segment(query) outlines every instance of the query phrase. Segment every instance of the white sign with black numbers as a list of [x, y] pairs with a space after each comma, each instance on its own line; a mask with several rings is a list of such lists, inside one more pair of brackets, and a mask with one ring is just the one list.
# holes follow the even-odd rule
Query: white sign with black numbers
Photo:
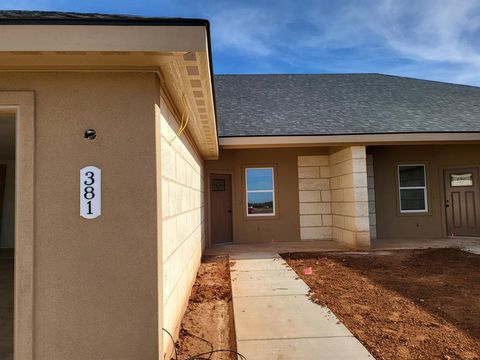
[[83, 218], [92, 219], [101, 215], [101, 169], [94, 166], [88, 166], [80, 169], [80, 214]]

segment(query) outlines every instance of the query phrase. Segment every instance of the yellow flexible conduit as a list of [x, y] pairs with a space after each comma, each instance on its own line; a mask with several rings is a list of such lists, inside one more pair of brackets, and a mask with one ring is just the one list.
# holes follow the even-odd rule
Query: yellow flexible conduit
[[174, 137], [170, 142], [170, 144], [177, 138], [179, 138], [188, 125], [189, 119], [189, 115], [188, 106], [186, 98], [184, 94], [182, 94], [183, 112], [182, 112], [180, 128]]

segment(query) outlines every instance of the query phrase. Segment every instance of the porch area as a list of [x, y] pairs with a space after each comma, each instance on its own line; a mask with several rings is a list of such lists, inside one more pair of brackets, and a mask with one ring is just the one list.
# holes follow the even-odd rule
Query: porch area
[[210, 256], [241, 254], [250, 254], [254, 253], [258, 254], [265, 253], [271, 254], [272, 253], [307, 252], [343, 251], [351, 250], [348, 247], [332, 240], [328, 240], [326, 241], [309, 241], [301, 242], [297, 241], [287, 242], [273, 242], [233, 244], [232, 243], [215, 245], [205, 250], [205, 255]]
[[[222, 244], [213, 246], [205, 251], [205, 255], [213, 256], [224, 255], [258, 254], [285, 253], [314, 252], [333, 252], [354, 251], [354, 249], [333, 240], [326, 240], [322, 241], [282, 242], [234, 244]], [[418, 249], [441, 248], [456, 248], [476, 254], [480, 254], [480, 238], [466, 237], [450, 237], [452, 238], [434, 239], [413, 239], [409, 238], [395, 239], [375, 239], [371, 241], [371, 249], [361, 251], [376, 251], [397, 250]]]
[[395, 250], [441, 248], [456, 248], [480, 255], [480, 238], [474, 237], [448, 237], [450, 238], [432, 239], [413, 239], [409, 238], [399, 239], [375, 239], [371, 241], [372, 250]]

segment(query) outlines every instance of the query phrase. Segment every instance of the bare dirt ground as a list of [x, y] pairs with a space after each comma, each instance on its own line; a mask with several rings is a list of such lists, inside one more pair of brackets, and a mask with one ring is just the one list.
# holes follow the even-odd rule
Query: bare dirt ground
[[[234, 330], [232, 299], [231, 293], [229, 265], [227, 257], [205, 257], [202, 261], [192, 292], [187, 310], [182, 321], [180, 335], [177, 345], [178, 360], [187, 359], [195, 355], [211, 351], [211, 345], [215, 349], [230, 349], [235, 350], [236, 344]], [[236, 355], [226, 352], [215, 352], [210, 359], [207, 355], [201, 357], [214, 360], [227, 360], [236, 359]]]
[[[282, 254], [288, 263], [309, 286], [312, 290], [311, 297], [314, 302], [328, 306], [359, 340], [363, 343], [376, 359], [396, 360], [401, 359], [480, 359], [480, 256], [453, 249], [377, 252], [360, 255], [322, 253]], [[304, 270], [312, 266], [313, 275], [304, 275]]]

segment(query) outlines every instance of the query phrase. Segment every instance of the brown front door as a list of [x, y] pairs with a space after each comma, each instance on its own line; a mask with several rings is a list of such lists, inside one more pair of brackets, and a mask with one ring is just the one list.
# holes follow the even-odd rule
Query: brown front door
[[233, 234], [232, 223], [232, 190], [231, 175], [227, 174], [210, 174], [210, 196], [211, 202], [210, 206], [211, 240], [212, 245], [224, 243], [229, 243], [233, 241], [232, 234]]
[[480, 198], [479, 189], [480, 189], [478, 168], [465, 168], [463, 169], [451, 169], [444, 172], [445, 179], [446, 199], [447, 230], [449, 235], [466, 236], [480, 236]]

